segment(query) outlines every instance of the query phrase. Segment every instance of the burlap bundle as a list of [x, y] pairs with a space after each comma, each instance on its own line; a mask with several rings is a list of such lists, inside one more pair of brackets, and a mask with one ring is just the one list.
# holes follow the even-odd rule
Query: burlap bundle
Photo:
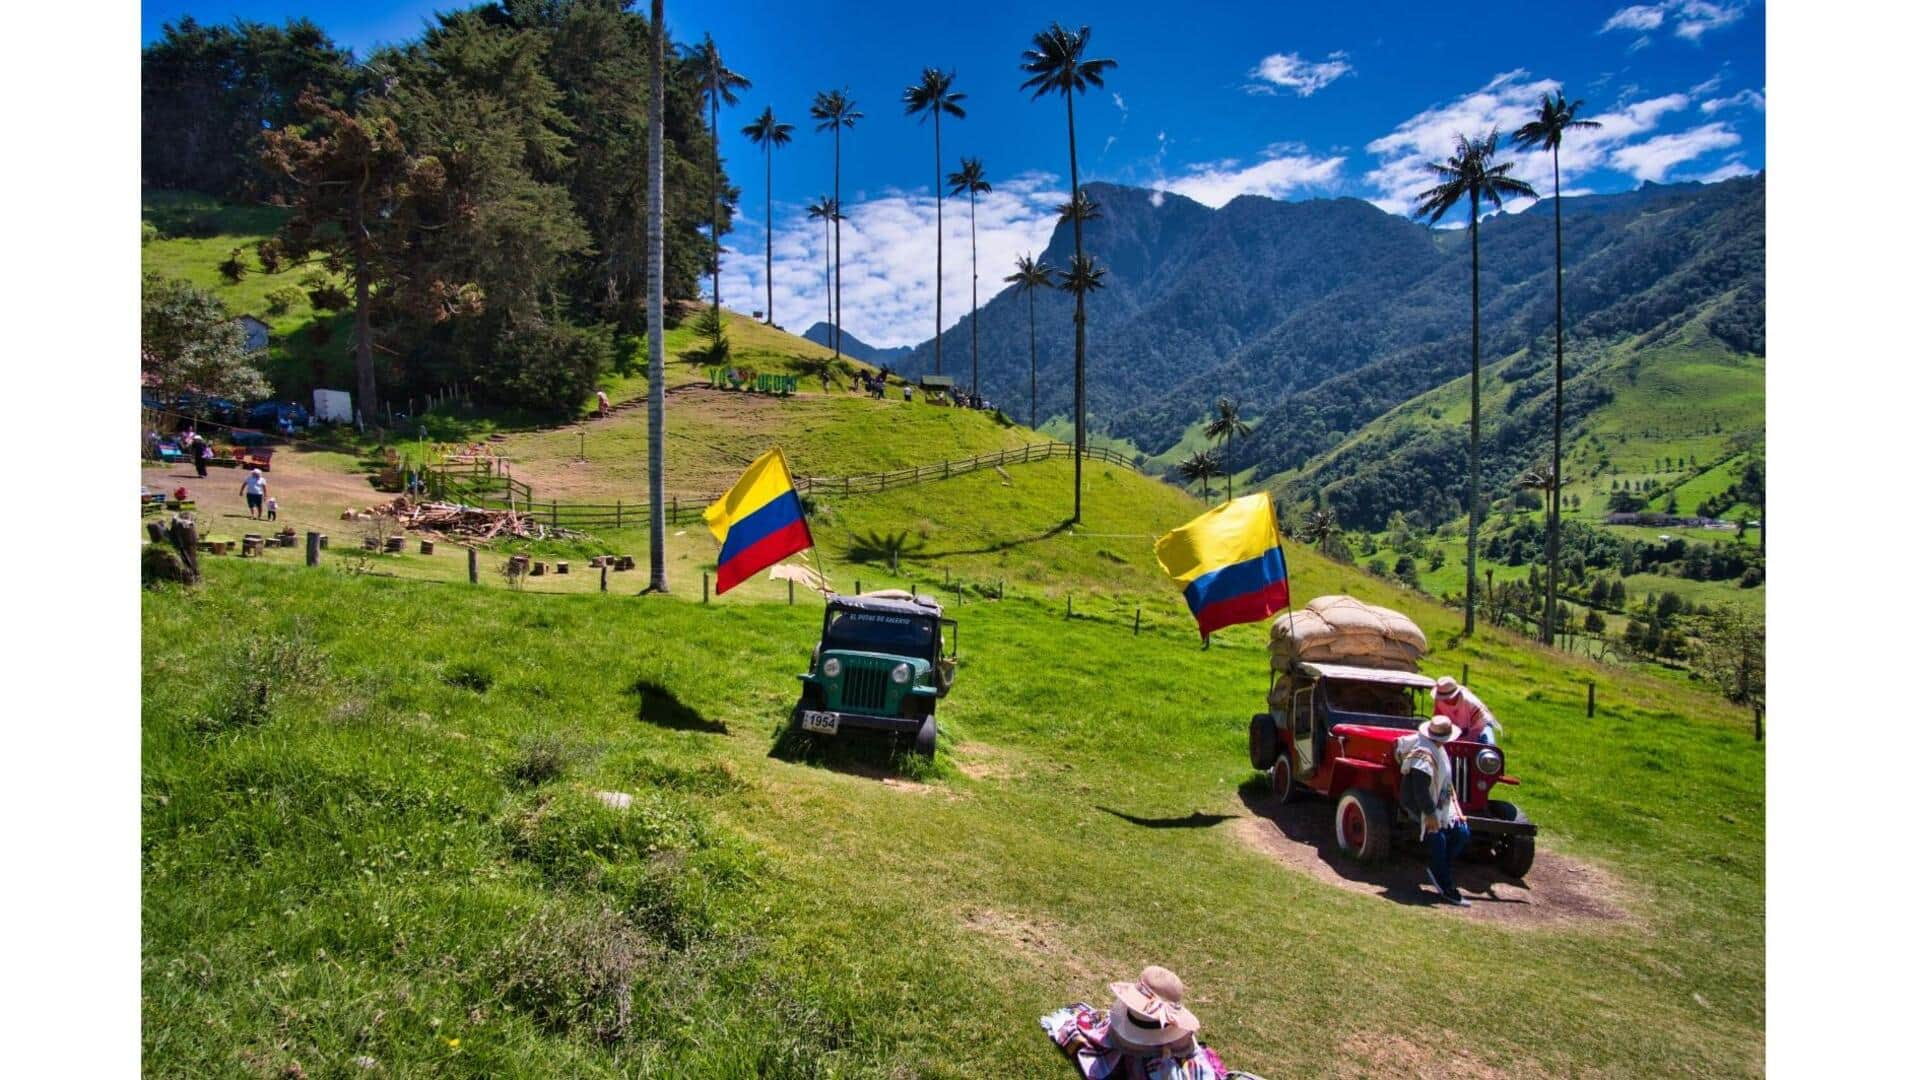
[[1274, 670], [1286, 671], [1297, 661], [1335, 663], [1413, 672], [1429, 648], [1424, 634], [1410, 618], [1389, 608], [1370, 605], [1347, 595], [1314, 598], [1304, 609], [1276, 616], [1271, 626], [1269, 650]]

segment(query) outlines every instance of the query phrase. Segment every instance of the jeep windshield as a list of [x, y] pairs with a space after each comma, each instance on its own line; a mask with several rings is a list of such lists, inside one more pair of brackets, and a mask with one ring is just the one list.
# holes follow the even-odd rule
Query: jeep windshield
[[828, 650], [844, 650], [927, 657], [932, 652], [935, 635], [935, 619], [873, 611], [842, 610], [829, 613], [824, 644]]
[[1345, 723], [1412, 730], [1417, 725], [1417, 701], [1414, 687], [1374, 682], [1327, 678], [1321, 682], [1330, 725]]

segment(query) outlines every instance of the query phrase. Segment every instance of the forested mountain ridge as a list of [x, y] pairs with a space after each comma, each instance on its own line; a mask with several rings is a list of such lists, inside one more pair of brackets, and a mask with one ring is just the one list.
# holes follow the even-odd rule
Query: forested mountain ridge
[[[894, 365], [911, 352], [911, 348], [905, 346], [884, 348], [871, 345], [856, 337], [849, 331], [842, 330], [839, 345], [842, 354], [875, 365]], [[834, 346], [831, 323], [817, 321], [801, 335], [805, 339], [830, 348]]]
[[[1156, 454], [1172, 443], [1221, 395], [1237, 399], [1246, 413], [1267, 418], [1235, 452], [1260, 478], [1302, 466], [1388, 411], [1467, 372], [1470, 270], [1465, 231], [1436, 232], [1352, 198], [1288, 203], [1248, 196], [1214, 210], [1175, 195], [1089, 184], [1102, 216], [1086, 224], [1086, 247], [1109, 272], [1106, 287], [1089, 297], [1089, 395], [1092, 427]], [[1632, 192], [1568, 198], [1563, 207], [1569, 348], [1601, 346], [1672, 329], [1698, 317], [1706, 336], [1735, 353], [1764, 355], [1764, 174], [1712, 184], [1646, 185]], [[1550, 201], [1518, 213], [1488, 217], [1481, 229], [1483, 358], [1526, 352], [1528, 382], [1514, 409], [1537, 408], [1541, 360], [1551, 387], [1553, 219]], [[983, 379], [988, 397], [1006, 403], [1024, 397], [1027, 361], [1026, 299], [1003, 292], [980, 311]], [[1071, 400], [1071, 298], [1054, 290], [1037, 298], [1042, 415], [1065, 413]], [[1057, 227], [1045, 258], [1058, 267], [1071, 251], [1070, 231]], [[930, 342], [901, 365], [911, 372], [930, 365]], [[970, 334], [964, 317], [949, 333], [949, 348]]]

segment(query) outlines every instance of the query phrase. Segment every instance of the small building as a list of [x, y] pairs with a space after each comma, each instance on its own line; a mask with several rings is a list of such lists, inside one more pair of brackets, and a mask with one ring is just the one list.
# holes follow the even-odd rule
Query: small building
[[232, 320], [242, 328], [246, 336], [246, 343], [248, 352], [259, 352], [268, 348], [270, 327], [267, 323], [250, 314], [243, 314]]

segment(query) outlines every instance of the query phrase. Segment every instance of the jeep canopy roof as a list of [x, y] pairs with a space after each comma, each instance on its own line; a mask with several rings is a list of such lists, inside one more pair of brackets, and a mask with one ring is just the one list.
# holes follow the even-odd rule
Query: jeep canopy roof
[[1416, 689], [1431, 690], [1436, 683], [1433, 679], [1417, 672], [1407, 672], [1320, 662], [1297, 662], [1292, 670], [1311, 678], [1321, 678], [1411, 687]]
[[888, 590], [884, 592], [863, 594], [855, 596], [832, 594], [828, 600], [829, 607], [840, 610], [865, 611], [898, 615], [941, 617], [942, 609], [938, 602], [928, 597], [915, 597], [901, 590]]

